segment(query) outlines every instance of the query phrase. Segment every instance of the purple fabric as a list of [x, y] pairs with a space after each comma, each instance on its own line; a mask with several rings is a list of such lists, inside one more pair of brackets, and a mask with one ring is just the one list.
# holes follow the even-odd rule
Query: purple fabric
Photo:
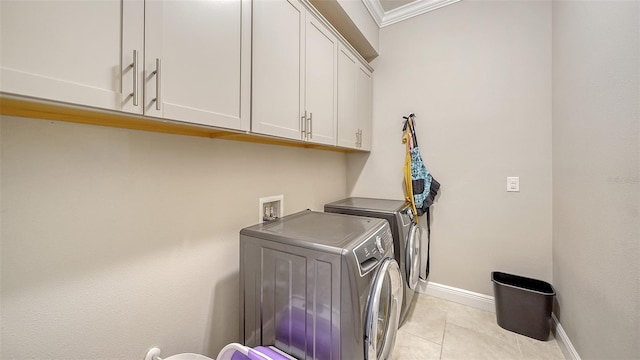
[[264, 358], [258, 354], [263, 354], [270, 358], [274, 360], [287, 360], [288, 358], [277, 352], [267, 347], [259, 346], [254, 349], [250, 349], [247, 356], [238, 351], [234, 352], [230, 360], [264, 360]]
[[[316, 314], [315, 322], [312, 314], [305, 311], [306, 310], [295, 307], [289, 312], [283, 312], [279, 318], [276, 330], [276, 346], [282, 350], [278, 345], [278, 340], [285, 346], [289, 346], [308, 356], [323, 359], [331, 359], [332, 344], [331, 340], [332, 330], [330, 320], [330, 313], [326, 308], [323, 313]], [[315, 329], [306, 330], [309, 324], [315, 325]], [[312, 331], [315, 330], [315, 335]]]
[[249, 358], [240, 352], [239, 351], [235, 351], [232, 356], [231, 359], [232, 360], [249, 360]]
[[268, 347], [260, 346], [259, 346], [254, 349], [255, 350], [269, 357], [274, 360], [284, 360], [288, 359], [288, 358]]

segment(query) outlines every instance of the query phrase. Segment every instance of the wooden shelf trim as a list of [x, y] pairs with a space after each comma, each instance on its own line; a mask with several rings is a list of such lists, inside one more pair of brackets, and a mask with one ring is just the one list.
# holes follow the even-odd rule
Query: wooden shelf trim
[[322, 145], [246, 132], [218, 128], [201, 125], [131, 114], [120, 112], [26, 98], [4, 94], [0, 94], [0, 114], [28, 118], [69, 122], [164, 133], [211, 138], [284, 146], [341, 152], [347, 153], [354, 152], [364, 152], [360, 150], [334, 146]]

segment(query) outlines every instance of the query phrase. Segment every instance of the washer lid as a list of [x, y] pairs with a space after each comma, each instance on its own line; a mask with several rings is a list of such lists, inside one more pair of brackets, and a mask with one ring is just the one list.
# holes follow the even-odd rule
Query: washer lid
[[391, 212], [389, 213], [397, 212], [405, 207], [405, 200], [394, 200], [371, 198], [351, 197], [330, 203], [325, 205], [325, 209], [328, 208], [355, 209], [360, 209], [368, 211], [385, 212]]
[[280, 219], [246, 228], [240, 231], [241, 235], [245, 235], [279, 242], [320, 249], [325, 251], [340, 252], [344, 249], [354, 247], [375, 233], [388, 226], [387, 220], [339, 214], [318, 212], [307, 210], [287, 216]]

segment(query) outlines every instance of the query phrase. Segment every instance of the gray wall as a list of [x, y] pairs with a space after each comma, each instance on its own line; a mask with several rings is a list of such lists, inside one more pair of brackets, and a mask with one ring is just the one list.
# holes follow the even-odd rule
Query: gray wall
[[[349, 155], [348, 186], [353, 195], [403, 199], [402, 170], [405, 148], [401, 142], [402, 116], [412, 112], [417, 113], [417, 132], [423, 157], [429, 169], [442, 184], [441, 194], [433, 209], [431, 281], [492, 296], [491, 271], [500, 270], [550, 281], [552, 276], [551, 183], [551, 2], [463, 1], [384, 28], [380, 32], [380, 56], [374, 61], [373, 110], [374, 121], [373, 150], [370, 155]], [[506, 193], [507, 176], [520, 176], [520, 193]]]
[[1, 117], [1, 215], [1, 359], [18, 359], [142, 359], [149, 348], [155, 344], [162, 349], [164, 357], [180, 352], [196, 352], [214, 357], [224, 344], [238, 340], [238, 233], [241, 228], [258, 222], [258, 198], [284, 193], [284, 211], [290, 213], [308, 208], [322, 209], [324, 203], [346, 196], [346, 156], [340, 153], [198, 138], [20, 118]]
[[640, 3], [636, 1], [555, 1], [553, 7], [553, 224], [554, 233], [553, 248], [554, 284], [558, 293], [558, 315], [561, 323], [582, 359], [640, 359], [640, 98]]

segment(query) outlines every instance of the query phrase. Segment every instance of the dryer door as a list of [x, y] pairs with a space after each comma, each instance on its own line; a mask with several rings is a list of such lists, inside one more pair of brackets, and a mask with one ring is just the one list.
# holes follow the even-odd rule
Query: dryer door
[[420, 274], [421, 252], [421, 232], [420, 228], [416, 223], [412, 222], [406, 240], [406, 250], [405, 267], [407, 279], [406, 280], [410, 289], [415, 290], [416, 286], [417, 286]]
[[403, 300], [402, 278], [398, 264], [393, 258], [386, 258], [381, 263], [372, 285], [367, 308], [365, 327], [365, 360], [384, 359], [389, 358], [394, 346], [397, 329], [398, 329], [401, 305]]

